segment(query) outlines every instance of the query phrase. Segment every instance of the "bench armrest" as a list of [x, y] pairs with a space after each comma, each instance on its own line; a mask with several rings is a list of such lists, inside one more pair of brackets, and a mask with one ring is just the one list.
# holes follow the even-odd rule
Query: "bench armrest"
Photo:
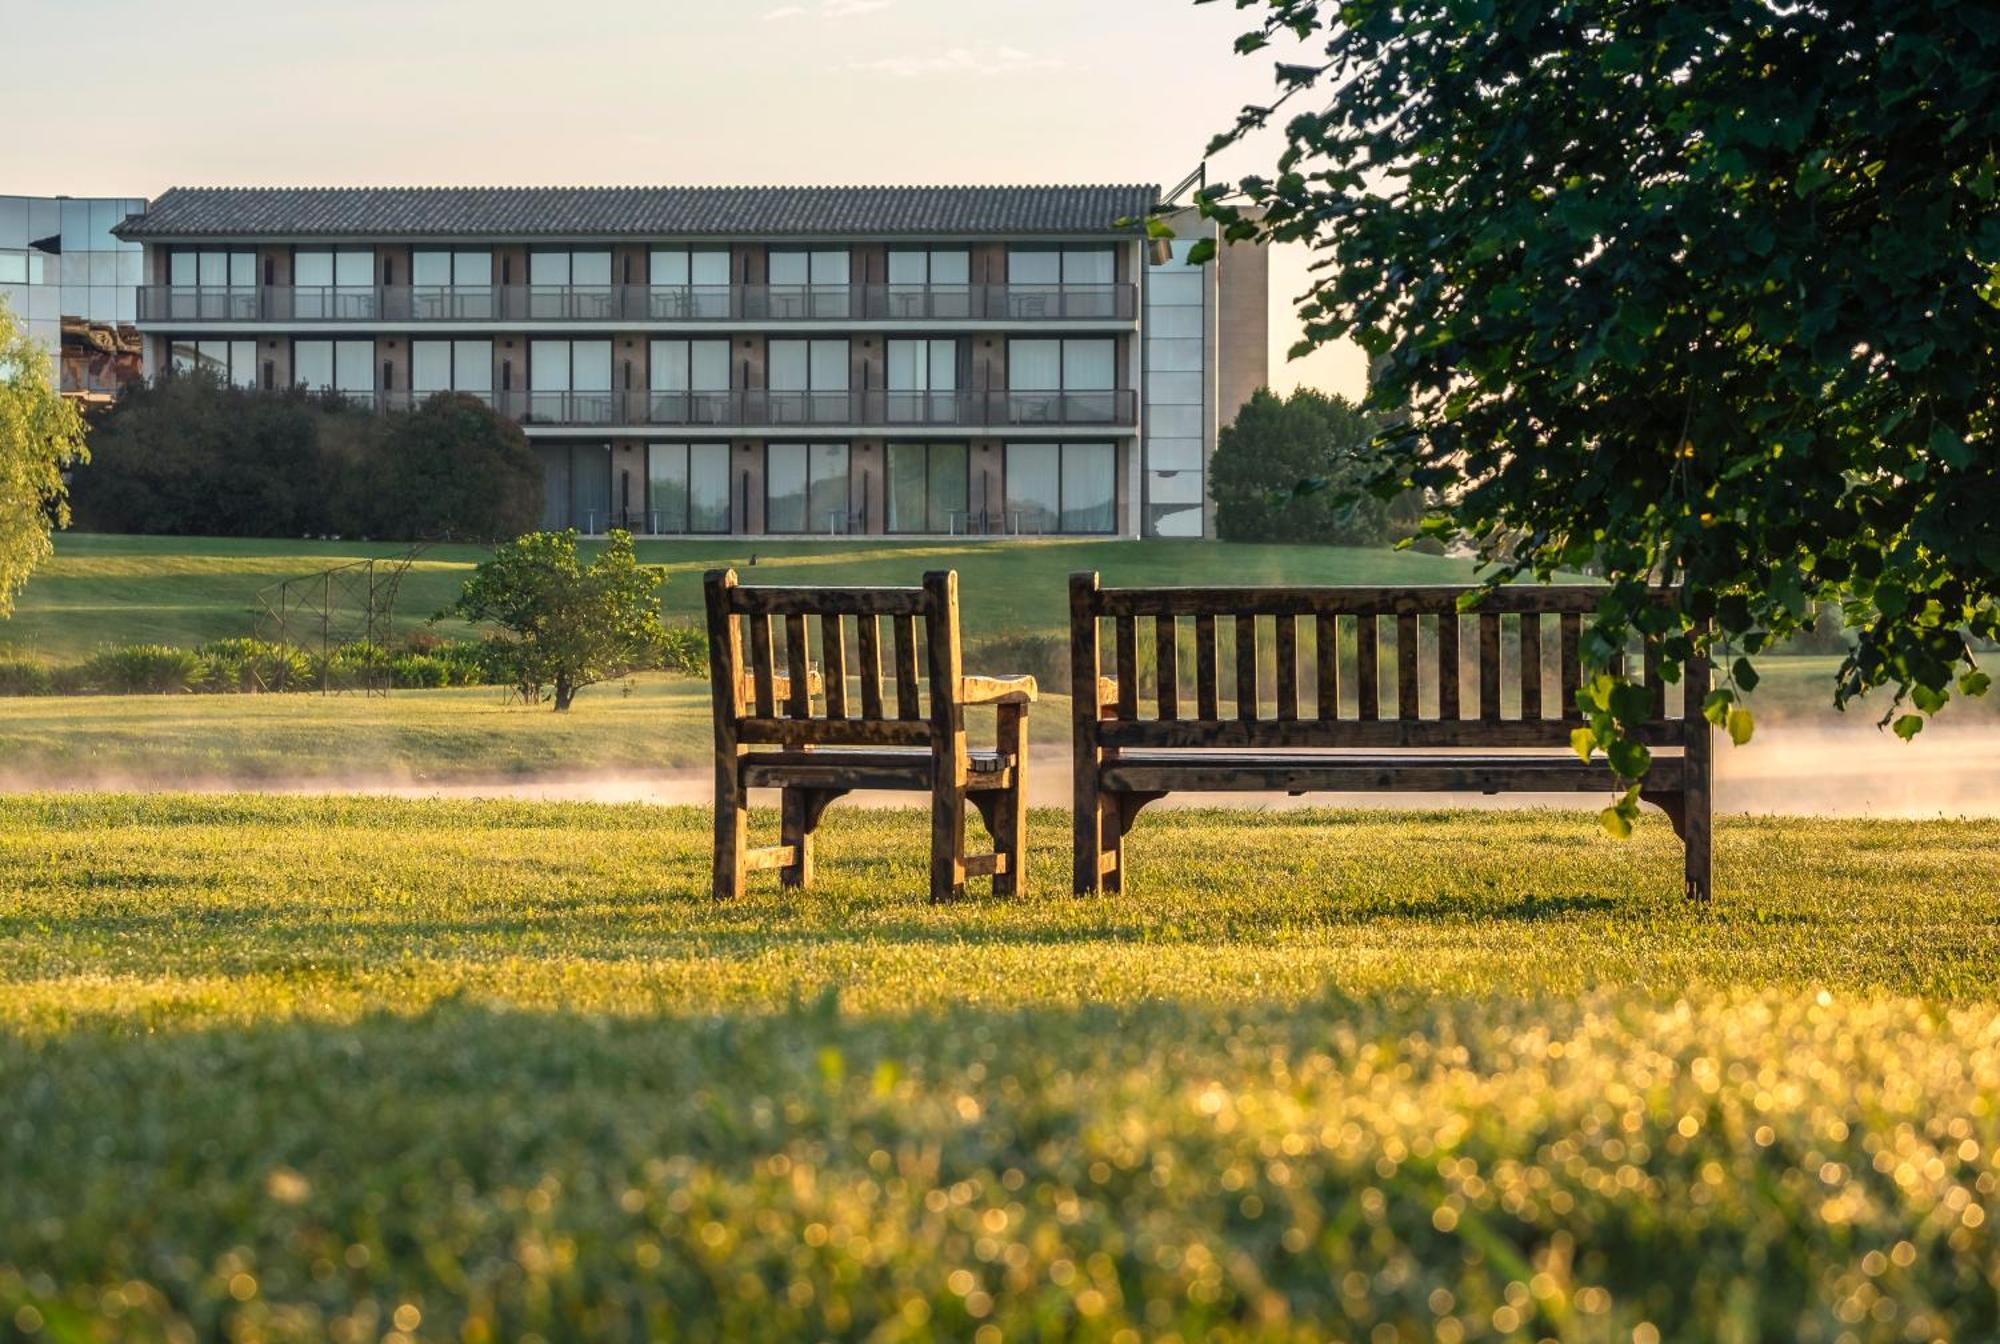
[[1002, 677], [968, 675], [962, 677], [960, 687], [960, 703], [965, 706], [1004, 705], [1025, 705], [1034, 703], [1039, 696], [1035, 677], [1026, 675]]
[[1099, 709], [1116, 705], [1119, 697], [1119, 688], [1117, 678], [1100, 675], [1097, 680], [1097, 701]]
[[[773, 672], [773, 701], [780, 704], [790, 699], [790, 674]], [[807, 675], [807, 695], [817, 697], [824, 692], [824, 680], [819, 668], [809, 668]], [[746, 671], [740, 677], [741, 694], [745, 703], [755, 705], [755, 679], [753, 673]]]

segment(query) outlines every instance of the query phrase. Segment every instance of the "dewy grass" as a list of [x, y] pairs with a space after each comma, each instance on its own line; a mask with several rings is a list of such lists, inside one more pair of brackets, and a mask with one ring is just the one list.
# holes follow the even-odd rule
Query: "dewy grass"
[[926, 905], [921, 812], [830, 813], [816, 890], [707, 900], [705, 810], [351, 799], [42, 796], [0, 801], [0, 1328], [51, 1339], [661, 1338], [1606, 1340], [1979, 1339], [2000, 1333], [2000, 1080], [1998, 824], [1721, 820], [1715, 904], [1681, 903], [1675, 843], [1655, 818], [1624, 846], [1561, 813], [1180, 813], [1140, 822], [1126, 895], [1084, 902], [1060, 893], [1066, 818], [1033, 815], [1035, 895]]

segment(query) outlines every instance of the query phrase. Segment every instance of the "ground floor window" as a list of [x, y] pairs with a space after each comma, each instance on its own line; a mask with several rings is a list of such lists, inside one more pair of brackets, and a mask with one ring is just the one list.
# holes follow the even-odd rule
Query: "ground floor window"
[[730, 523], [729, 448], [726, 443], [649, 443], [647, 450], [648, 530], [663, 533], [727, 533]]
[[968, 508], [969, 484], [969, 445], [961, 444], [890, 442], [887, 446], [887, 531], [943, 533], [957, 530]]
[[1027, 532], [1068, 533], [1109, 533], [1116, 530], [1116, 446], [1111, 443], [1077, 442], [1016, 442], [1006, 446], [1005, 483], [1008, 513], [1018, 516], [1020, 530]]
[[544, 479], [544, 509], [542, 526], [546, 531], [573, 528], [588, 535], [604, 532], [611, 525], [611, 448], [606, 443], [540, 445], [535, 449], [542, 462]]
[[849, 530], [849, 445], [845, 443], [772, 443], [767, 445], [765, 481], [766, 502], [765, 525], [768, 532], [794, 533], [845, 532]]
[[176, 338], [171, 343], [172, 370], [177, 374], [187, 374], [200, 370], [211, 374], [222, 383], [253, 389], [257, 384], [255, 342], [247, 340]]

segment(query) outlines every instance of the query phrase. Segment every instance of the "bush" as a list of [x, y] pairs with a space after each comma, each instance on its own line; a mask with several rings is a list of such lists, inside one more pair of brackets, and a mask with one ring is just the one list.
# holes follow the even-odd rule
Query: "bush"
[[173, 694], [191, 692], [199, 685], [205, 668], [204, 660], [192, 651], [159, 645], [130, 645], [100, 651], [86, 660], [81, 670], [84, 683], [94, 689], [115, 694]]
[[206, 664], [198, 689], [213, 692], [278, 692], [306, 688], [310, 682], [310, 664], [305, 654], [295, 647], [249, 638], [231, 638], [207, 642], [194, 651]]
[[451, 684], [450, 666], [442, 659], [431, 655], [406, 653], [393, 657], [390, 662], [391, 685], [397, 688], [423, 689], [444, 687]]
[[53, 680], [49, 666], [32, 660], [16, 658], [0, 659], [0, 696], [23, 696], [46, 695], [53, 692]]
[[[1372, 440], [1383, 422], [1340, 397], [1301, 387], [1284, 400], [1261, 388], [1221, 432], [1211, 466], [1210, 491], [1216, 503], [1216, 531], [1223, 540], [1261, 542], [1315, 542], [1340, 545], [1386, 545], [1408, 535], [1423, 512], [1422, 496], [1411, 494], [1390, 503], [1358, 492], [1376, 463]], [[1301, 493], [1303, 482], [1312, 482], [1315, 488]]]
[[709, 673], [709, 645], [705, 629], [696, 625], [684, 623], [665, 627], [662, 633], [658, 663], [659, 669], [693, 677], [706, 677]]
[[542, 506], [542, 467], [519, 427], [482, 401], [466, 394], [438, 394], [410, 413], [390, 417], [380, 443], [367, 445], [356, 477], [362, 489], [351, 499], [347, 530], [401, 538], [436, 537], [488, 540], [512, 538], [537, 526]]
[[1066, 693], [1069, 687], [1069, 644], [1066, 636], [1041, 633], [1016, 633], [989, 638], [969, 647], [965, 654], [966, 669], [979, 675], [1000, 676], [1025, 674], [1034, 676], [1041, 690]]

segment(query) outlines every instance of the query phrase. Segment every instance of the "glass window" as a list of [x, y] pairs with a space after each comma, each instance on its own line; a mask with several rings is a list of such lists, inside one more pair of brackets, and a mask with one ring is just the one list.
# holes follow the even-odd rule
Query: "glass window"
[[13, 252], [0, 252], [0, 283], [27, 284], [27, 254], [21, 250]]
[[648, 522], [652, 531], [668, 533], [717, 533], [729, 530], [728, 444], [715, 443], [655, 443], [648, 446]]
[[487, 397], [492, 391], [492, 346], [490, 340], [415, 340], [411, 342], [412, 360], [411, 389], [419, 396], [442, 391], [457, 391]]
[[730, 316], [731, 255], [726, 249], [653, 249], [649, 263], [652, 315], [657, 318], [724, 318]]
[[611, 252], [607, 249], [531, 252], [529, 260], [529, 316], [544, 319], [612, 317], [614, 305], [611, 281]]
[[729, 416], [729, 341], [662, 339], [651, 342], [650, 359], [651, 416], [655, 423], [723, 423]]
[[768, 255], [768, 269], [771, 307], [776, 315], [798, 317], [835, 318], [849, 315], [850, 254], [844, 249], [774, 249]]
[[970, 252], [964, 249], [892, 249], [888, 254], [888, 313], [895, 317], [970, 317]]
[[848, 340], [840, 339], [774, 339], [768, 345], [767, 380], [770, 416], [774, 422], [840, 423], [850, 417], [848, 398], [850, 359]]
[[1063, 369], [1062, 386], [1067, 390], [1108, 390], [1115, 387], [1115, 342], [1110, 339], [1064, 341], [1062, 355]]
[[538, 252], [531, 253], [529, 260], [529, 283], [536, 286], [560, 286], [570, 284], [570, 254], [566, 252]]
[[891, 441], [888, 445], [888, 508], [887, 529], [891, 532], [956, 532], [969, 503], [969, 447], [963, 444], [928, 444]]
[[958, 341], [951, 339], [892, 339], [886, 342], [887, 415], [890, 420], [952, 422], [956, 403]]
[[1065, 249], [1062, 255], [1062, 277], [1064, 285], [1109, 285], [1115, 282], [1115, 252], [1109, 247], [1098, 246], [1080, 249]]
[[1082, 339], [1021, 339], [1008, 342], [1008, 385], [1011, 392], [1009, 414], [1013, 423], [1089, 423], [1114, 421], [1116, 414], [1116, 342], [1107, 338]]
[[1020, 514], [1020, 529], [1031, 532], [1108, 533], [1116, 529], [1116, 450], [1111, 443], [1011, 443], [1006, 446], [1006, 494], [1008, 511]]
[[770, 443], [766, 451], [766, 529], [773, 532], [845, 532], [848, 528], [848, 445], [844, 443]]
[[294, 342], [293, 382], [314, 390], [334, 390], [356, 399], [371, 397], [374, 389], [374, 343], [370, 340], [300, 340]]
[[411, 342], [411, 391], [420, 397], [431, 393], [452, 389], [452, 365], [451, 342], [443, 340], [416, 340]]
[[1008, 281], [1010, 285], [1059, 285], [1062, 280], [1062, 255], [1059, 251], [1044, 249], [1014, 249], [1008, 252]]
[[1008, 381], [1010, 390], [1060, 390], [1063, 366], [1061, 340], [1018, 339], [1008, 342]]
[[570, 253], [571, 283], [577, 285], [602, 286], [612, 284], [612, 258], [609, 250], [595, 251], [582, 251]]
[[169, 284], [182, 288], [198, 284], [198, 259], [195, 253], [184, 251], [176, 251], [169, 255]]
[[345, 394], [371, 393], [374, 388], [373, 343], [369, 341], [339, 341], [335, 343], [335, 387]]
[[293, 382], [297, 385], [314, 390], [329, 389], [334, 383], [332, 342], [323, 340], [312, 341], [302, 340], [294, 342], [293, 355]]

